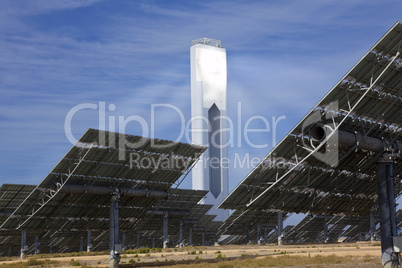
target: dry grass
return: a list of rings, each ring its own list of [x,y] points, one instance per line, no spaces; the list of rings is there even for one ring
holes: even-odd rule
[[[313,257],[305,257],[299,256],[285,255],[277,257],[270,257],[272,256],[249,259],[228,261],[224,261],[217,263],[206,263],[192,264],[191,267],[200,268],[206,268],[210,267],[217,268],[224,268],[247,267],[278,267],[291,266],[306,267],[304,266],[320,267],[332,264],[348,264],[360,262],[369,263],[380,264],[380,260],[378,258],[370,256],[366,256],[363,258],[353,258],[350,256],[337,256],[334,254],[327,256],[322,256],[318,255]],[[176,265],[171,267],[177,268],[181,268],[188,267],[188,265]]]
[[[121,257],[121,264],[128,265],[134,263],[139,266],[143,263],[156,264],[165,264],[184,263],[182,264],[169,267],[197,267],[201,268],[214,267],[220,268],[231,267],[322,267],[343,268],[348,267],[360,268],[377,267],[380,263],[380,247],[371,243],[352,243],[350,244],[295,245],[275,246],[276,245],[252,246],[246,246],[236,245],[216,247],[188,247],[180,249],[175,248],[169,249],[152,249],[146,248],[124,251]],[[93,252],[89,253],[73,253],[49,255],[45,254],[41,255],[29,256],[27,261],[22,261],[16,258],[11,261],[0,263],[0,268],[55,267],[108,267],[108,255],[104,252]],[[103,253],[106,255],[95,256]]]
[[[16,268],[23,268],[35,266],[36,267],[58,267],[60,263],[55,261],[45,260],[39,260],[32,258],[27,261],[23,262],[22,261],[10,263],[1,264],[0,267],[1,268],[7,268],[11,267]]]
[[[72,259],[69,261],[56,261],[47,259],[45,260],[39,260],[35,258],[31,258],[27,261],[22,262],[22,261],[0,264],[0,268],[18,268],[39,267],[60,267],[73,266],[85,268],[89,268],[92,266],[89,266],[82,264],[78,261]]]

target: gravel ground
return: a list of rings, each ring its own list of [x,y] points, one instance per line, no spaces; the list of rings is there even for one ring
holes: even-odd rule
[[[328,256],[333,255],[345,257],[350,256],[351,262],[346,264],[334,264],[322,266],[318,265],[304,266],[287,266],[292,268],[303,267],[319,267],[342,268],[348,267],[357,268],[363,267],[368,268],[380,267],[380,245],[378,242],[374,243],[348,243],[326,244],[302,245],[284,245],[280,246],[274,245],[236,245],[212,247],[189,247],[181,249],[163,249],[162,252],[153,252],[137,254],[122,254],[120,263],[124,266],[134,261],[138,266],[147,265],[158,265],[184,261],[188,263],[179,267],[191,267],[197,258],[204,260],[217,260],[219,254],[222,256],[222,260],[230,258],[250,258],[258,260],[270,256],[275,257],[285,256],[309,256],[313,257],[317,255],[324,256]],[[105,255],[89,256],[72,256],[66,255],[65,257],[57,258],[53,258],[49,256],[44,257],[55,261],[70,262],[71,258],[77,261],[82,265],[90,265],[94,267],[109,267],[108,262],[109,256]],[[364,262],[364,258],[371,258],[370,262]],[[378,263],[371,263],[374,261],[378,259]],[[213,264],[213,267],[218,267],[218,264]]]
[[[279,268],[316,268],[320,267],[324,268],[379,268],[380,266],[379,264],[375,264],[359,263],[352,263],[348,264],[334,264],[322,266],[283,266]],[[274,267],[269,267],[272,268]]]

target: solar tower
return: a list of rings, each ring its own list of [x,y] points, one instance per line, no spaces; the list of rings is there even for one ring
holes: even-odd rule
[[[199,161],[192,171],[192,181],[193,189],[200,190],[208,190],[209,192],[203,202],[214,206],[209,213],[217,216],[215,220],[224,221],[228,216],[229,211],[221,209],[217,210],[217,206],[228,194],[228,168],[222,160],[227,158],[227,133],[223,131],[226,127],[226,119],[227,72],[226,57],[226,50],[221,45],[220,41],[207,38],[193,40],[190,51],[191,65],[191,99],[192,131],[192,143],[209,147],[203,154]]]

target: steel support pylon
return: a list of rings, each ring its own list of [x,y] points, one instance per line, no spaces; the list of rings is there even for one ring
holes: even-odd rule
[[[327,217],[324,217],[323,236],[324,234],[324,243],[328,243],[329,238],[328,235],[328,228]]]
[[[184,225],[183,221],[180,221],[180,225],[179,236],[179,248],[182,248],[184,246],[183,239],[183,225]]]
[[[80,237],[80,241],[79,252],[83,252],[84,238],[82,237]]]
[[[26,259],[28,249],[27,242],[27,234],[26,230],[22,230],[21,235],[21,251],[20,255],[21,259]]]
[[[260,222],[257,226],[257,244],[261,245],[263,241],[262,242],[261,230],[261,226]]]
[[[167,248],[169,243],[168,232],[168,216],[167,212],[164,216],[163,221],[163,248]]]
[[[374,242],[376,237],[376,229],[374,213],[373,208],[370,211],[370,238],[371,242]]]
[[[140,234],[137,234],[136,248],[140,248]]]
[[[189,233],[189,246],[192,246],[192,229],[190,226]]]
[[[278,239],[278,245],[282,245],[283,243],[283,233],[282,235],[283,227],[283,214],[282,212],[278,212],[278,227],[277,231]]]
[[[126,232],[123,232],[122,235],[122,249],[125,250],[126,248]]]
[[[395,203],[394,170],[393,161],[384,156],[382,159],[377,162],[378,197],[379,207],[381,236],[382,266],[384,268],[389,268],[396,267],[395,264],[399,261],[393,250],[393,237],[397,235],[397,231],[395,207]]]
[[[87,252],[91,252],[92,250],[92,242],[91,235],[91,231],[87,231]]]
[[[35,255],[39,254],[39,237],[37,234],[35,237],[35,249],[34,253]]]
[[[110,268],[118,268],[120,259],[121,247],[119,240],[120,232],[120,195],[117,189],[113,194],[111,198],[110,207],[110,255],[109,260]]]

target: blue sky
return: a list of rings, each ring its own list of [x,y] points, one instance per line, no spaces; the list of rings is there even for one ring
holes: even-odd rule
[[[65,135],[64,122],[67,114],[75,106],[84,103],[115,105],[116,111],[108,111],[107,115],[112,117],[138,115],[150,122],[151,104],[167,103],[178,107],[190,119],[190,50],[191,40],[203,37],[218,39],[227,50],[228,72],[228,116],[236,120],[238,103],[241,102],[243,123],[252,116],[263,116],[271,122],[272,117],[287,116],[277,124],[277,143],[394,23],[401,19],[402,1],[202,1],[69,1],[27,1],[2,0],[0,13],[0,183],[17,183],[38,184],[72,146]],[[156,112],[155,137],[176,140],[181,121],[172,110],[161,109]],[[273,146],[272,133],[251,134],[253,143],[270,143],[268,148],[254,149],[244,144],[229,149],[229,156],[233,159],[235,152],[252,157],[264,157]],[[98,111],[87,109],[77,113],[73,119],[72,130],[77,139],[88,128],[99,128]],[[250,171],[251,167],[230,171],[230,189],[234,188]],[[126,134],[142,135],[138,124],[128,124]],[[191,178],[183,182],[183,187],[191,187]],[[261,122],[253,121],[253,127],[262,127]]]

